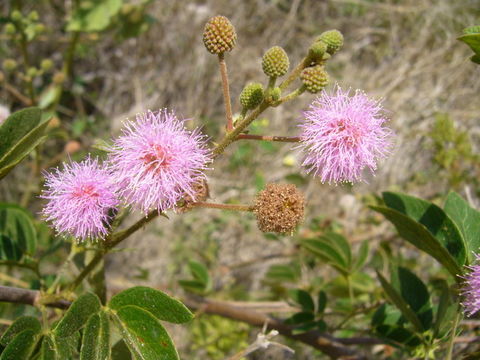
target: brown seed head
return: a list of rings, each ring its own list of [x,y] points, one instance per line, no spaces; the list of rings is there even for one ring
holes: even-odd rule
[[[256,215],[258,227],[262,232],[292,233],[300,222],[303,220],[305,203],[303,194],[292,184],[279,184],[269,183],[264,190],[258,193],[255,202],[254,211]]]
[[[183,199],[183,204],[178,209],[179,212],[185,212],[193,208],[193,203],[198,202],[202,202],[207,200],[209,196],[209,189],[207,181],[205,179],[201,179],[193,185],[193,188],[195,193],[194,197],[188,194],[185,195]]]
[[[235,45],[237,36],[234,27],[228,19],[224,16],[219,16],[212,17],[206,24],[204,30],[203,37],[203,41],[205,46],[210,53],[215,54],[220,54],[231,51]]]

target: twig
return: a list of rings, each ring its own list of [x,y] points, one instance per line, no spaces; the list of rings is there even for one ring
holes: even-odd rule
[[[216,203],[202,202],[201,202],[196,202],[191,204],[191,206],[206,208],[212,208],[225,210],[238,211],[243,211],[250,212],[254,210],[254,207],[250,205],[227,204]]]
[[[268,141],[275,142],[300,142],[301,138],[300,137],[278,136],[256,135],[248,134],[241,134],[234,140],[242,140],[240,139],[251,140]]]
[[[233,127],[233,118],[232,114],[231,101],[229,89],[228,75],[227,68],[225,60],[224,53],[220,53],[218,56],[219,61],[223,92],[224,101],[225,105],[226,117],[227,122],[226,127],[227,132],[232,131]]]

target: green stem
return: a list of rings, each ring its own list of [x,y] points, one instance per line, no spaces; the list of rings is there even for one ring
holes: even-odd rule
[[[27,73],[30,67],[30,64],[27,46],[27,40],[25,36],[26,35],[22,33],[20,41],[20,48],[21,50],[24,63],[25,70]],[[27,80],[27,86],[30,99],[32,104],[35,104],[35,95],[32,78],[31,80],[30,78],[28,82]]]
[[[460,320],[461,315],[461,311],[457,311],[456,318],[455,316],[452,332],[449,341],[447,349],[446,358],[446,360],[452,360],[453,349],[454,347],[454,342],[456,335],[457,328]]]
[[[281,90],[285,89],[299,76],[303,69],[307,67],[311,62],[311,58],[307,55],[292,71],[289,75],[279,86]]]
[[[157,217],[159,214],[157,210],[153,210],[145,217],[144,217],[128,228],[122,231],[113,234],[105,239],[104,248],[99,251],[75,279],[69,287],[69,290],[72,291],[77,288],[88,275],[98,264],[104,257],[108,252],[121,242],[148,223]]]
[[[62,277],[72,262],[74,257],[79,253],[77,245],[73,242],[72,243],[69,254],[67,258],[57,273],[57,274],[53,282],[46,292],[47,294],[51,294],[55,293],[56,288]]]
[[[271,105],[275,107],[285,102],[290,101],[294,99],[306,91],[306,89],[305,85],[303,85],[298,88],[285,96],[281,98],[276,102]]]
[[[354,294],[352,285],[351,281],[351,277],[350,274],[345,277],[346,279],[347,284],[348,288],[349,296],[351,305],[353,308],[354,300]]]

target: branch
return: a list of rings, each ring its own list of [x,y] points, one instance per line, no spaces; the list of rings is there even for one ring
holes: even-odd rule
[[[24,289],[12,287],[4,286],[0,286],[0,302],[5,302],[30,305],[36,306],[42,303],[47,306],[57,308],[66,309],[70,306],[71,302],[67,300],[61,299],[52,299],[52,301],[43,303],[42,298],[40,291]]]

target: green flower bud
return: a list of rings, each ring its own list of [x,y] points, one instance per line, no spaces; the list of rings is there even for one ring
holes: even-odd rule
[[[332,55],[340,49],[343,45],[344,39],[342,34],[337,30],[330,30],[322,33],[317,39],[317,41],[319,41],[324,42],[327,46],[327,52]]]
[[[30,12],[28,16],[28,19],[32,21],[38,21],[39,17],[38,12],[34,10],[35,11]]]
[[[309,49],[309,57],[315,62],[323,60],[324,55],[327,51],[327,46],[324,42],[318,41],[312,44]]]
[[[320,64],[315,66],[306,68],[301,73],[300,77],[307,90],[311,93],[316,93],[322,90],[328,83],[328,75]]]
[[[36,34],[40,34],[44,32],[45,32],[46,29],[44,24],[38,23],[37,25],[36,23],[34,29]]]
[[[263,101],[264,93],[262,84],[258,83],[251,83],[246,85],[242,91],[240,95],[240,102],[244,109],[252,109],[259,105]]]
[[[277,101],[280,99],[281,95],[281,89],[278,87],[274,87],[276,88],[270,89],[268,90],[265,95],[265,99],[268,103],[272,103]]]
[[[122,15],[127,15],[134,10],[134,5],[129,3],[125,3],[127,4],[123,4],[120,11]]]
[[[15,60],[11,59],[5,59],[2,65],[4,70],[8,72],[15,70],[17,66],[17,62]]]
[[[274,46],[265,53],[262,58],[262,68],[265,74],[270,77],[277,77],[285,75],[288,70],[289,66],[289,59],[287,54],[284,49],[278,46]]]
[[[237,37],[234,26],[231,23],[227,17],[218,15],[212,18],[207,22],[204,28],[203,39],[204,44],[208,51],[213,54],[220,54],[231,51],[235,47]]]
[[[53,61],[49,59],[43,59],[40,66],[41,66],[41,69],[45,71],[49,71],[53,66]]]
[[[11,35],[15,34],[16,30],[16,28],[14,24],[12,23],[7,23],[4,27],[4,31],[7,35]]]
[[[33,78],[37,76],[39,72],[35,67],[30,67],[27,71],[27,76],[30,76],[28,77]]]
[[[11,19],[16,22],[20,21],[22,19],[22,15],[20,11],[16,10],[12,11],[11,15]]]

